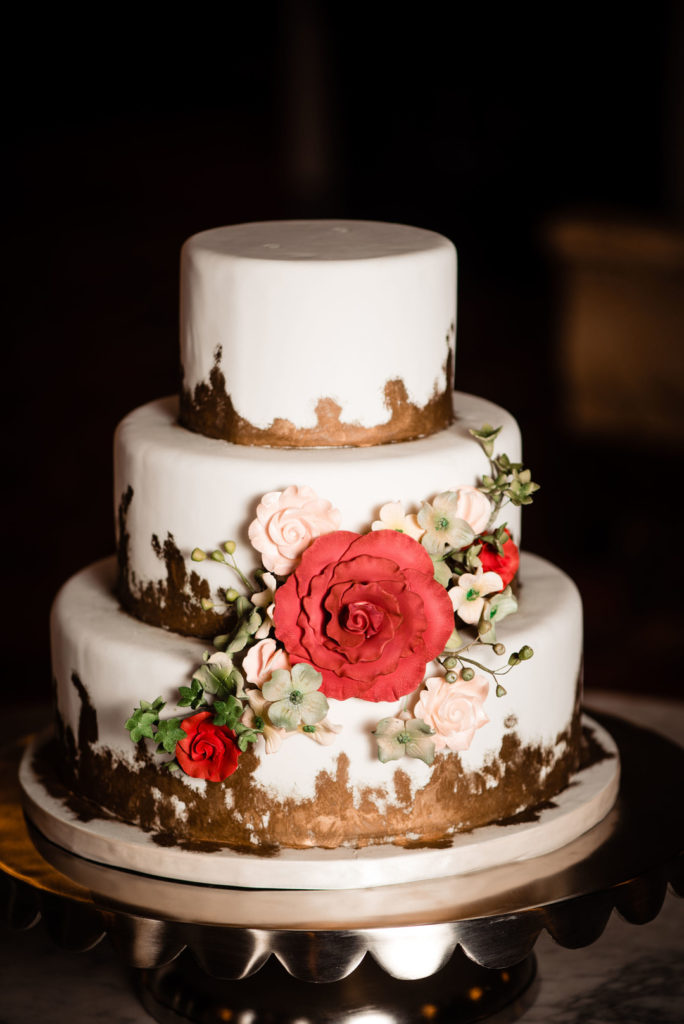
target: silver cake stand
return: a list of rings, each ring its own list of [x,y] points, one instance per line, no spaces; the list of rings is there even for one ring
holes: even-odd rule
[[[622,775],[618,802],[604,821],[563,849],[533,859],[461,877],[354,890],[322,891],[250,890],[168,881],[99,865],[59,848],[24,821],[16,775],[22,747],[3,755],[0,794],[0,906],[12,927],[29,928],[42,918],[51,935],[63,948],[89,950],[107,934],[129,968],[144,1007],[161,1024],[228,1021],[239,1024],[330,1024],[341,1021],[375,1024],[516,1019],[532,999],[536,969],[533,947],[543,929],[565,948],[579,948],[598,940],[614,908],[631,923],[644,924],[658,915],[669,883],[678,895],[684,895],[684,820],[679,789],[684,773],[684,750],[656,734],[613,717],[598,714],[620,749]]]

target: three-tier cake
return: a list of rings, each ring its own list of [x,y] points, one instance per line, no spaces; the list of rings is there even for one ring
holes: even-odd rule
[[[162,845],[268,853],[284,849],[435,845],[482,824],[512,819],[566,788],[580,758],[579,696],[582,650],[582,604],[573,582],[557,568],[533,555],[519,556],[521,510],[537,489],[522,461],[519,431],[512,415],[487,400],[452,391],[456,308],[456,252],[439,234],[402,225],[351,221],[294,221],[238,225],[199,233],[184,244],[181,268],[182,394],[135,409],[118,427],[115,440],[115,497],[118,556],[85,568],[61,589],[52,616],[52,649],[64,782],[101,814],[138,825]]]

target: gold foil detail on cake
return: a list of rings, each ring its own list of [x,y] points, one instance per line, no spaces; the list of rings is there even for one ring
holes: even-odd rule
[[[445,387],[441,392],[436,381],[432,397],[425,406],[419,407],[410,401],[404,381],[400,379],[388,380],[384,387],[384,403],[390,414],[387,422],[370,427],[342,421],[342,407],[331,397],[320,397],[315,408],[317,424],[310,428],[299,428],[288,419],[276,417],[268,428],[257,427],[237,413],[226,387],[225,377],[220,367],[221,351],[220,346],[216,351],[209,381],[197,384],[193,390],[182,388],[180,403],[180,421],[183,426],[203,435],[245,445],[284,448],[317,447],[364,447],[411,440],[436,433],[448,427],[453,420],[451,393],[453,356],[450,346],[444,367]]]
[[[251,749],[241,755],[236,772],[222,783],[209,783],[199,792],[186,783],[182,775],[169,773],[145,743],[138,744],[133,764],[96,742],[97,729],[85,684],[77,686],[86,723],[79,722],[76,739],[70,729],[62,730],[71,774],[65,780],[68,788],[108,812],[158,835],[160,843],[195,849],[213,849],[222,846],[267,854],[279,848],[362,846],[391,842],[400,846],[440,845],[449,835],[498,821],[506,821],[552,799],[563,789],[579,766],[582,745],[579,714],[552,744],[524,744],[516,733],[505,734],[498,749],[480,771],[466,771],[458,754],[438,754],[427,783],[412,796],[407,776],[400,767],[388,776],[387,787],[354,786],[350,783],[348,754],[341,750],[332,771],[319,771],[311,798],[275,800],[272,791],[254,777],[260,757]],[[179,802],[185,808],[182,817],[176,812]],[[228,791],[232,796],[230,809],[225,803]]]
[[[232,607],[220,613],[202,608],[201,600],[211,599],[209,582],[193,570],[188,572],[187,563],[170,532],[162,543],[157,535],[151,535],[150,544],[165,568],[165,579],[144,582],[136,580],[136,573],[130,568],[129,550],[130,538],[127,526],[128,513],[133,497],[133,489],[130,485],[122,495],[118,511],[118,535],[117,552],[119,573],[117,595],[124,609],[139,620],[186,635],[210,638],[228,630],[235,619]]]

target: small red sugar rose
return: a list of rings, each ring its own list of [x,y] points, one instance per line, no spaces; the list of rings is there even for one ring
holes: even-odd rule
[[[508,539],[503,543],[503,555],[497,554],[495,548],[485,543],[479,555],[484,572],[493,571],[502,577],[504,589],[512,580],[519,569],[519,550],[507,529],[506,532]],[[481,538],[477,538],[476,543],[480,542]]]
[[[323,675],[321,690],[327,697],[338,699],[358,697],[371,701],[390,701],[414,691],[423,680],[426,664],[441,653],[454,627],[453,607],[445,589],[434,580],[432,560],[420,543],[406,535],[392,530],[381,530],[364,535],[338,530],[315,539],[303,555],[299,567],[276,592],[274,618],[276,637],[283,643],[292,663],[307,662]]]
[[[203,711],[182,720],[181,727],[187,734],[187,738],[178,742],[175,749],[175,755],[183,771],[191,777],[205,779],[211,782],[221,782],[236,770],[240,751],[237,745],[235,733],[225,726],[215,726],[212,721],[213,716],[211,711]]]

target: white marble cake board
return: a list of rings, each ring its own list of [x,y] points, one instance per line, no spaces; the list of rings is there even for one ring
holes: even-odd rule
[[[608,757],[575,774],[567,788],[538,813],[538,820],[505,825],[491,825],[455,835],[448,846],[405,849],[391,844],[361,848],[283,850],[268,856],[226,849],[206,852],[157,845],[151,833],[116,819],[103,817],[82,822],[64,801],[49,794],[33,768],[34,753],[45,741],[45,736],[36,738],[24,754],[19,773],[25,813],[39,831],[55,844],[80,857],[101,864],[159,878],[241,888],[266,889],[350,889],[404,883],[466,874],[551,853],[584,834],[604,818],[616,800],[619,786],[619,757],[616,744],[602,726],[585,715],[582,723],[593,731],[594,738]]]

